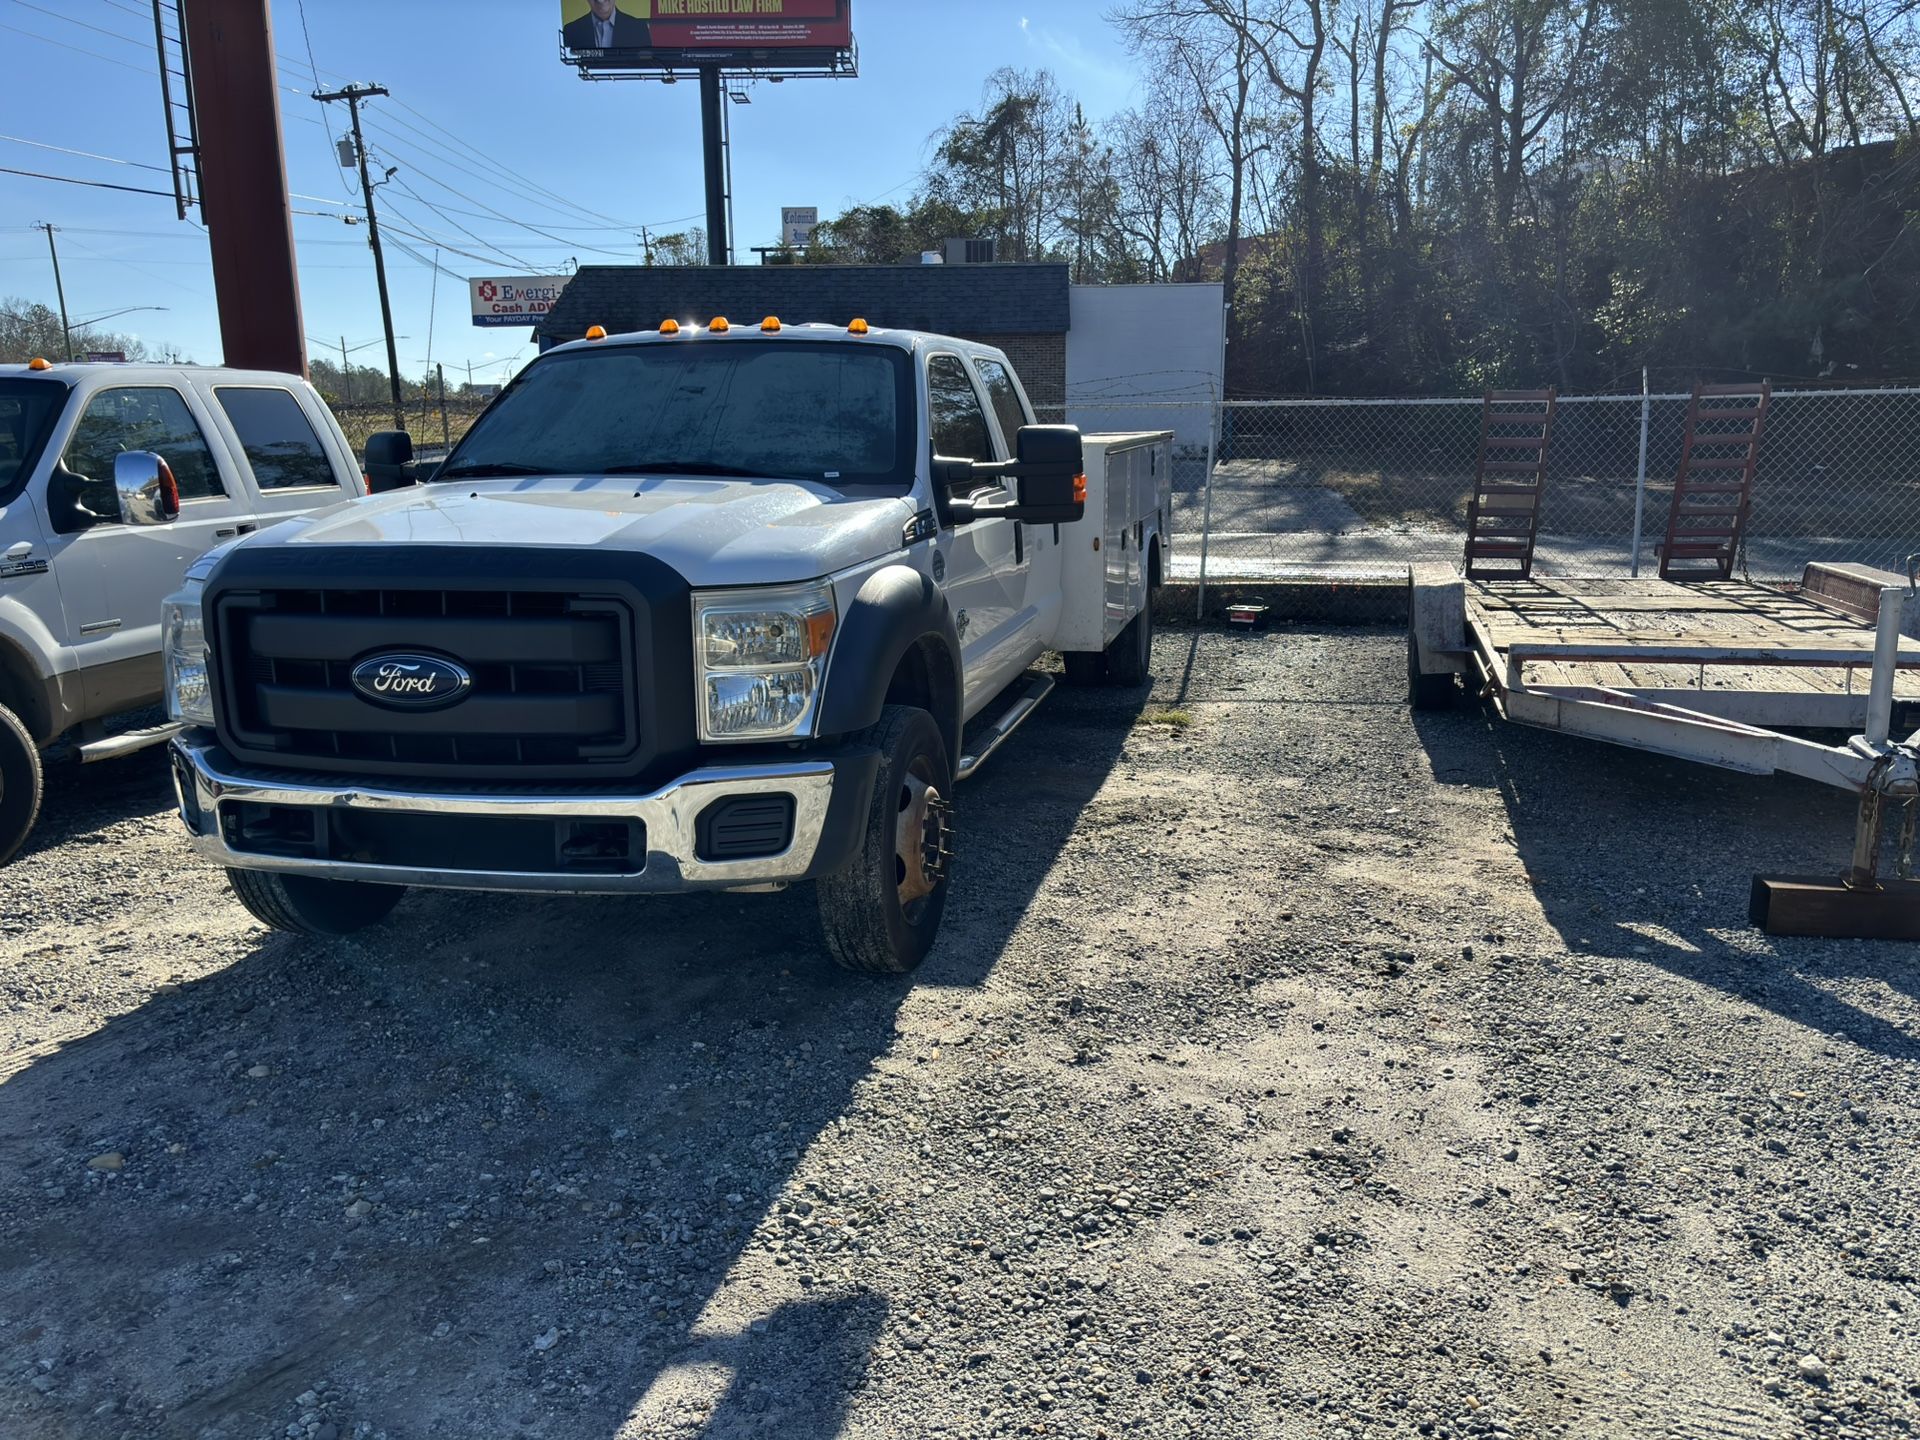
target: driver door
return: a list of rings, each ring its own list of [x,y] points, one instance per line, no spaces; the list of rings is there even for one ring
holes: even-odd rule
[[[177,588],[188,565],[204,551],[256,523],[250,499],[224,477],[199,416],[186,395],[170,385],[128,385],[100,389],[88,397],[66,443],[61,463],[78,478],[78,506],[50,506],[49,523],[63,532],[69,554],[86,560],[79,573],[96,579],[82,588],[63,584],[62,592],[91,707],[140,704],[160,693],[160,602]],[[177,479],[182,504],[178,518],[166,525],[126,525],[120,521],[113,481],[115,457],[129,450],[150,450],[164,458]]]
[[[970,719],[1012,676],[1006,640],[1015,613],[1004,580],[1015,564],[1016,522],[1003,518],[990,518],[955,527],[946,532],[947,572],[944,589],[961,641],[966,714]],[[956,353],[942,352],[931,355],[927,363],[927,401],[932,451],[941,458],[992,461],[1000,459],[982,401],[965,360]],[[1011,497],[1003,484],[994,480],[946,498],[999,502]]]

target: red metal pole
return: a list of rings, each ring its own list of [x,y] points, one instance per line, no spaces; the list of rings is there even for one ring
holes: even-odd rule
[[[192,77],[201,207],[210,238],[225,365],[306,375],[306,355],[284,155],[268,0],[181,0],[182,27]]]

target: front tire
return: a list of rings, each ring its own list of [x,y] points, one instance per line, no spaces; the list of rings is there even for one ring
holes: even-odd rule
[[[226,873],[234,894],[255,918],[274,929],[315,937],[337,938],[364,929],[386,918],[406,892],[406,887],[229,868]]]
[[[0,705],[0,866],[10,861],[18,851],[35,824],[42,799],[43,781],[38,749],[23,723],[10,709]]]
[[[930,714],[915,707],[888,705],[877,723],[855,739],[879,750],[882,758],[859,850],[846,869],[815,882],[825,947],[840,966],[861,973],[904,974],[919,966],[937,937],[949,888],[953,830],[951,762],[941,732]]]

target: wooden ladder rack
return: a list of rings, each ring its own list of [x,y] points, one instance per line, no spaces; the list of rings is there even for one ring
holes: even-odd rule
[[[1478,464],[1467,516],[1466,574],[1469,579],[1523,579],[1530,578],[1555,412],[1556,392],[1552,387],[1536,391],[1487,391],[1483,400]]]
[[[1668,517],[1666,536],[1659,553],[1659,575],[1663,580],[1730,579],[1750,509],[1752,486],[1771,392],[1769,381],[1754,385],[1695,385],[1689,402],[1681,456]]]

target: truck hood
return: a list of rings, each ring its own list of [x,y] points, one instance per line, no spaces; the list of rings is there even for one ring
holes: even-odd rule
[[[665,477],[542,477],[430,483],[357,501],[277,525],[244,542],[250,547],[262,545],[315,546],[383,543],[624,548],[667,562],[696,587],[796,582],[822,577],[898,549],[913,507],[901,497],[849,497],[828,487],[801,482]]]

